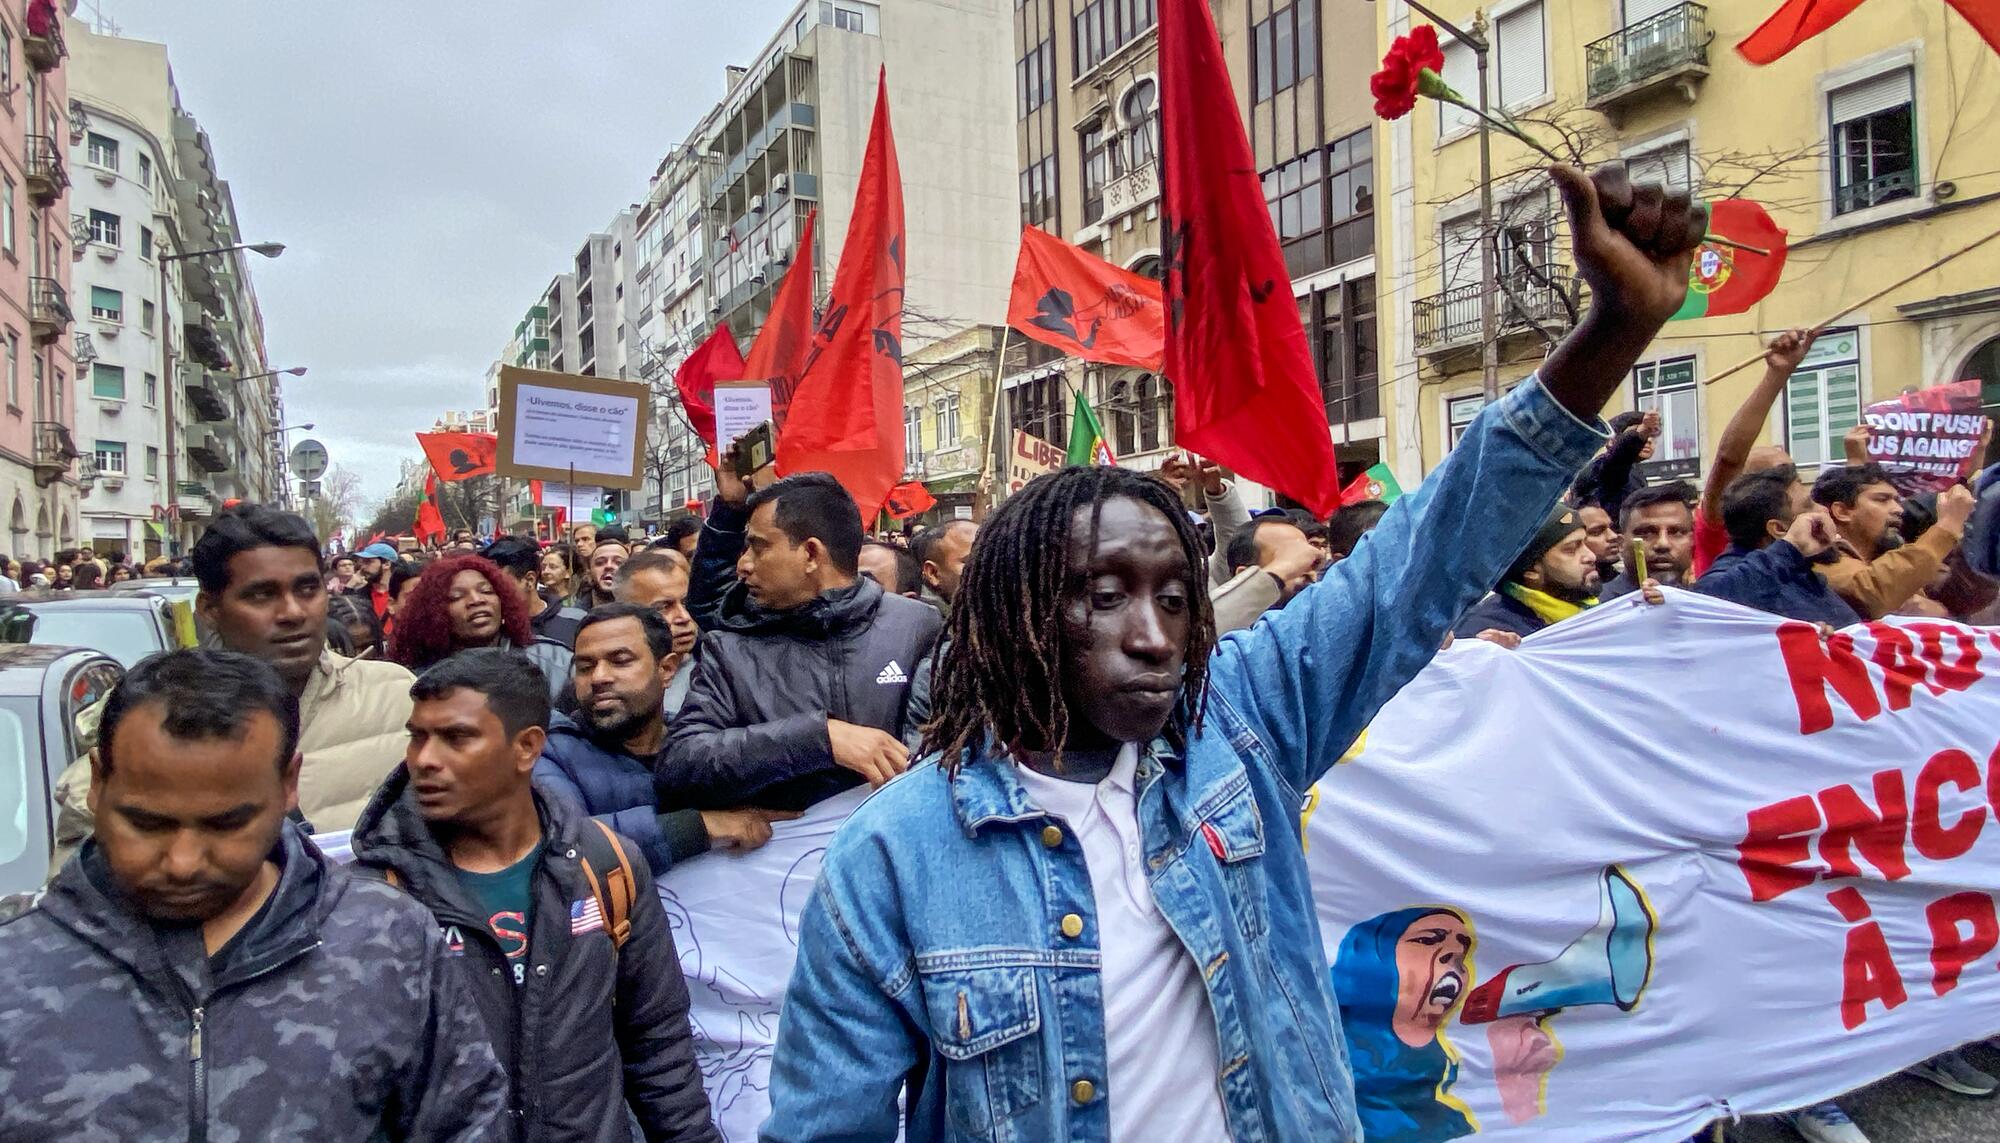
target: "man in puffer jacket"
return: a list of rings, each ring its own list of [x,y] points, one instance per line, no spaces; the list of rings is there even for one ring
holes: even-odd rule
[[[572,694],[578,709],[575,720],[555,714],[533,776],[542,793],[568,804],[637,842],[655,876],[678,862],[716,848],[754,849],[770,840],[772,819],[792,816],[757,810],[694,810],[656,802],[655,763],[665,747],[667,732],[662,700],[676,668],[673,631],[657,610],[636,604],[617,603],[596,607],[578,628]]]
[[[861,783],[880,786],[908,767],[908,751],[902,740],[911,674],[934,644],[942,624],[936,610],[915,600],[887,594],[871,579],[857,577],[862,536],[859,513],[851,496],[827,473],[803,473],[783,479],[747,497],[747,514],[722,499],[698,541],[694,593],[714,591],[723,565],[733,562],[742,580],[723,593],[713,621],[693,594],[689,603],[704,631],[687,700],[671,729],[667,756],[658,773],[661,804],[798,811]]]
[[[300,813],[316,833],[348,829],[403,749],[412,674],[396,663],[346,658],[326,649],[327,596],[319,566],[319,541],[302,517],[259,505],[245,505],[222,513],[195,544],[191,557],[201,588],[196,608],[225,649],[251,655],[271,665],[298,700],[301,725],[298,747],[302,757],[298,794]],[[94,826],[89,804],[90,765],[81,758],[65,771],[58,783],[57,848],[51,870],[59,869]]]
[[[411,736],[403,765],[393,772],[356,827],[352,850],[359,865],[403,888],[432,911],[511,1080],[508,1137],[526,1143],[626,1143],[634,1116],[647,1141],[716,1142],[688,1023],[689,996],[664,908],[634,843],[534,789],[531,778],[551,712],[539,680],[516,651],[480,649],[461,652],[426,670],[412,688]]]
[[[237,653],[191,650],[153,656],[127,675],[105,704],[92,795],[100,829],[32,907],[0,928],[0,1139],[256,1139],[484,1141],[503,1130],[505,1079],[430,916],[402,895],[333,867],[285,816],[299,777],[297,703],[268,665]]]

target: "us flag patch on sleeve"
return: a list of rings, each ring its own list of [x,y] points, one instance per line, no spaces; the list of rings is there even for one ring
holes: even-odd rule
[[[570,911],[570,931],[573,936],[604,930],[604,922],[601,910],[594,896],[574,901]]]

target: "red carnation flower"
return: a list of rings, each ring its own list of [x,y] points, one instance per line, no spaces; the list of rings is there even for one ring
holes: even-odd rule
[[[1386,120],[1400,119],[1415,107],[1423,72],[1442,73],[1444,59],[1435,28],[1420,24],[1408,34],[1397,38],[1383,59],[1381,69],[1370,78],[1370,89],[1375,98],[1375,109],[1378,116]]]

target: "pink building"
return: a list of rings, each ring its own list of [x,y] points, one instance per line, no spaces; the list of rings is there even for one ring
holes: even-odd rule
[[[56,0],[0,0],[0,521],[5,521],[0,550],[20,558],[42,558],[77,544],[80,452],[74,439],[73,387],[76,383],[70,294],[72,249],[68,162],[70,126],[63,35]]]

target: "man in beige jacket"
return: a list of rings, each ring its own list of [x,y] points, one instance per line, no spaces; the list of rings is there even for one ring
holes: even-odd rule
[[[412,703],[408,693],[414,676],[399,664],[346,658],[326,649],[327,600],[317,538],[302,517],[260,505],[245,505],[222,512],[194,546],[190,555],[200,588],[195,607],[223,648],[259,657],[272,665],[301,701],[299,811],[316,832],[350,829],[374,790],[402,757]],[[50,872],[59,868],[94,826],[86,803],[92,767],[81,758],[66,770],[58,786],[57,850]]]
[[[1936,522],[1908,545],[1902,539],[1903,504],[1888,476],[1878,464],[1831,466],[1822,472],[1812,488],[1812,499],[1830,513],[1843,542],[1838,560],[1817,568],[1824,580],[1865,620],[1876,620],[1895,612],[1931,582],[1947,557],[1957,548],[1976,501],[1962,484],[1951,487],[1937,496]]]

